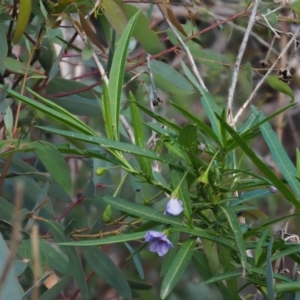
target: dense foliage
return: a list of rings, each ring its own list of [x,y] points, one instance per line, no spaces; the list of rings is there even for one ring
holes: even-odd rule
[[[300,258],[299,237],[290,233],[290,221],[299,220],[300,196],[300,153],[297,149],[297,92],[299,33],[300,1],[238,1],[234,3],[215,1],[183,1],[67,0],[1,0],[0,5],[0,105],[1,116],[0,237],[0,289],[1,299],[172,299],[300,299],[300,287],[297,268]],[[293,139],[289,134],[293,128]]]

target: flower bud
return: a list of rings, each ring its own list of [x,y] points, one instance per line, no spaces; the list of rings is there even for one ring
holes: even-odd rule
[[[107,205],[102,215],[102,218],[105,223],[107,223],[113,220],[113,214],[112,207],[109,205]]]
[[[101,176],[105,174],[107,170],[107,168],[104,168],[101,167],[97,168],[97,169],[95,173],[97,176]]]

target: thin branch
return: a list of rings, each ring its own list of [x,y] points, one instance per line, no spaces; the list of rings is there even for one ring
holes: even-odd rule
[[[132,128],[130,126],[127,121],[123,115],[120,115],[120,120],[129,138],[130,139],[132,144],[135,144],[135,139]]]
[[[189,49],[186,45],[171,22],[170,22],[166,16],[164,16],[170,28],[176,37],[186,54],[190,64],[192,68],[192,70],[202,88],[207,91],[208,91],[195,63],[193,58]]]
[[[241,45],[238,53],[234,69],[233,74],[231,85],[229,89],[229,93],[227,103],[227,113],[228,123],[234,126],[234,123],[232,123],[233,118],[232,113],[232,108],[234,99],[234,95],[236,87],[238,76],[239,70],[241,63],[242,58],[244,54],[249,37],[253,26],[254,26],[256,18],[256,13],[258,8],[259,0],[255,0],[255,4],[253,8],[245,34]]]
[[[253,91],[249,97],[240,109],[234,118],[233,122],[235,124],[240,116],[252,100],[256,94],[258,90],[262,85],[266,79],[268,75],[272,72],[275,67],[284,54],[289,48],[296,38],[298,34],[300,31],[300,26],[299,26],[295,33],[294,32],[293,36],[282,51],[276,60],[259,82],[258,82]]]

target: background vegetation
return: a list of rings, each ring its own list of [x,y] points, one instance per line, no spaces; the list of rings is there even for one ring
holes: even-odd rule
[[[299,25],[300,1],[198,1],[57,0],[1,0],[0,5],[0,120],[1,124],[0,229],[0,299],[300,299],[297,263],[300,263],[299,228],[300,169],[298,101],[299,95]]]

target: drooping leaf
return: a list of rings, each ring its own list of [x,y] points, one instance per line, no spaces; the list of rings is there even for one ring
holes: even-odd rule
[[[154,31],[150,29],[150,23],[146,16],[141,12],[138,17],[137,22],[132,34],[147,52],[153,55],[158,54],[162,49],[161,43],[158,36]],[[128,19],[130,19],[134,14],[138,12],[138,8],[132,5],[126,4],[124,4],[124,11]]]
[[[124,11],[122,9],[115,1],[108,0],[105,0],[101,1],[101,7],[105,16],[114,30],[118,33],[117,34],[121,36],[127,24],[127,18]]]
[[[157,87],[163,90],[172,94],[181,95],[182,96],[195,93],[194,87],[191,84],[186,78],[169,65],[163,62],[156,60],[152,60],[150,63],[150,67],[153,74],[154,82]]]
[[[17,22],[14,33],[12,38],[12,42],[15,44],[17,44],[23,34],[23,33],[25,30],[30,17],[32,5],[32,0],[20,0],[19,3],[19,14],[18,12]]]
[[[96,274],[108,284],[117,290],[120,295],[127,299],[131,299],[131,291],[128,283],[126,279],[120,270],[110,258],[100,249],[96,247],[90,247],[88,248],[82,248],[82,251],[88,263],[92,270],[94,270]]]
[[[292,90],[287,83],[284,82],[278,79],[278,76],[272,75],[271,75],[267,77],[266,82],[274,89],[280,92],[290,96],[293,102],[295,99],[294,94]]]
[[[65,160],[62,155],[57,149],[56,147],[49,143],[45,141],[41,142],[35,142],[34,145],[36,149],[36,152],[39,158],[56,183],[66,190],[69,195],[72,195],[73,191],[73,186],[69,171]]]

